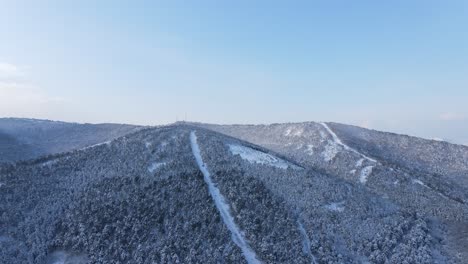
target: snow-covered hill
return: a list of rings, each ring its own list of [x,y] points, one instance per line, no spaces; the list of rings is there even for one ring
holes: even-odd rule
[[[467,193],[464,185],[457,185],[448,174],[434,174],[387,157],[384,152],[374,152],[358,144],[343,131],[336,128],[337,124],[312,123],[280,124],[265,126],[223,126],[186,123],[140,130],[104,143],[25,161],[0,165],[0,227],[0,263],[53,263],[67,259],[80,263],[464,263],[467,256],[466,237],[468,218]],[[409,160],[417,154],[407,154]],[[453,155],[449,148],[446,155]]]
[[[126,134],[137,131],[140,127],[131,125],[113,124],[83,124],[34,119],[14,118],[0,118],[0,162],[7,162],[31,159],[50,154],[54,154],[78,149],[108,141]]]

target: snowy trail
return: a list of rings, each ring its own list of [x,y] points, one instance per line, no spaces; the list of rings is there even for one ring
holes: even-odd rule
[[[199,146],[197,142],[197,136],[193,130],[190,135],[190,139],[192,151],[197,163],[199,168],[203,174],[205,182],[208,186],[209,192],[211,196],[214,201],[217,208],[220,213],[224,223],[230,231],[232,235],[232,239],[235,244],[240,248],[246,260],[250,264],[254,264],[261,263],[257,258],[255,252],[252,250],[243,236],[238,226],[235,224],[233,216],[230,214],[230,210],[229,206],[226,202],[224,197],[214,183],[211,178],[211,176],[205,163],[203,162]]]
[[[335,143],[342,146],[345,149],[349,151],[353,152],[370,161],[373,162],[377,163],[377,160],[373,159],[369,157],[350,147],[342,142],[339,138],[330,128],[326,123],[323,122],[319,123],[323,126],[332,137]]]
[[[317,262],[315,257],[312,253],[310,249],[311,245],[311,242],[309,237],[302,223],[299,218],[298,218],[297,222],[299,230],[303,239],[303,252],[309,256],[312,264],[316,264]]]

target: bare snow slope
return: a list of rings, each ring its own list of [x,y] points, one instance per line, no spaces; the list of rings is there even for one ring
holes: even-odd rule
[[[257,150],[253,149],[249,147],[236,144],[229,144],[230,152],[234,155],[240,155],[244,159],[252,163],[256,163],[275,167],[283,169],[286,169],[290,167],[294,167],[295,166],[284,160],[267,153]]]

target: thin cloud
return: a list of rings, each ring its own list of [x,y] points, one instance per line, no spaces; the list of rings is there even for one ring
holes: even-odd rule
[[[0,105],[3,107],[10,107],[14,108],[34,104],[43,104],[55,102],[62,102],[64,99],[60,97],[56,97],[50,96],[39,88],[32,85],[12,82],[0,82]]]
[[[46,108],[50,105],[64,102],[64,98],[49,95],[48,93],[39,87],[27,80],[24,68],[8,63],[0,62],[0,115],[17,115],[14,113],[19,113],[31,115]]]
[[[0,63],[0,78],[6,78],[23,77],[24,75],[24,70],[21,68],[15,65],[9,63],[1,62]]]
[[[444,121],[461,121],[466,119],[466,116],[460,113],[450,112],[445,112],[447,113],[443,113],[438,116],[438,119]]]

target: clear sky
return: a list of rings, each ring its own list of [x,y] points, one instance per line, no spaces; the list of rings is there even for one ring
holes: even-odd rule
[[[0,116],[28,117],[81,122],[116,122],[154,125],[174,122],[187,116],[188,120],[218,123],[261,123],[315,121],[334,121],[431,138],[441,138],[468,145],[468,1],[412,0],[374,1],[325,0],[321,1],[115,1],[44,1],[0,0]]]

